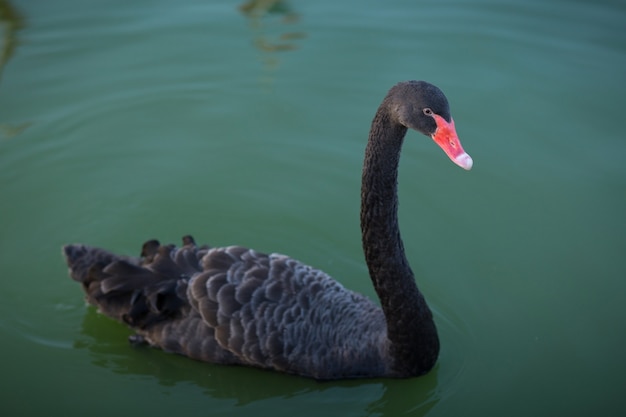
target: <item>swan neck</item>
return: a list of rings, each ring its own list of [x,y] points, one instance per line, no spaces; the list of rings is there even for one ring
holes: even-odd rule
[[[381,284],[382,275],[393,273],[397,276],[409,279],[413,282],[413,275],[405,255],[398,222],[398,209],[397,182],[400,152],[407,129],[403,126],[392,122],[379,111],[373,121],[366,150],[362,179],[361,200],[361,224],[363,245],[367,264],[370,269],[370,274],[376,288]]]
[[[367,146],[362,178],[361,201],[361,218],[362,240],[365,258],[374,287],[380,299],[387,324],[387,335],[391,354],[398,366],[396,372],[409,372],[414,375],[424,373],[431,369],[436,360],[439,344],[431,312],[417,286],[406,256],[399,230],[398,219],[397,179],[401,147],[407,130],[405,126],[393,121],[382,103],[373,121]]]

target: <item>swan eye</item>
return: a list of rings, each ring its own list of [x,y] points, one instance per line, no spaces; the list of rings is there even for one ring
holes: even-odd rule
[[[424,108],[423,111],[424,114],[428,116],[432,116],[433,115],[433,111],[429,108]]]

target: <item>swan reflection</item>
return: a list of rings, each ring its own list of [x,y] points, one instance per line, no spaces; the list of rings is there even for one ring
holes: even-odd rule
[[[395,380],[380,379],[346,380],[320,383],[309,379],[246,367],[223,366],[189,360],[183,357],[144,347],[133,348],[126,339],[132,332],[98,312],[92,306],[85,311],[79,339],[74,343],[74,348],[88,351],[93,364],[118,374],[152,378],[169,391],[188,390],[190,384],[213,398],[234,401],[234,408],[254,404],[255,409],[262,404],[268,407],[284,406],[291,401],[315,404],[316,409],[322,410],[326,404],[331,409],[349,408],[352,412],[361,409],[361,415],[398,415],[410,412],[415,416],[425,416],[439,401],[437,367],[429,374],[419,378]]]

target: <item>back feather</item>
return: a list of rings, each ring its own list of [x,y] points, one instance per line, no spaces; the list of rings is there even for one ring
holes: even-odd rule
[[[268,255],[238,246],[218,248],[198,247],[191,236],[185,236],[180,248],[153,240],[145,242],[140,257],[119,256],[104,250],[83,245],[68,245],[63,249],[72,279],[81,283],[88,302],[105,314],[132,327],[137,333],[130,338],[133,343],[144,343],[196,359],[216,363],[249,365],[324,379],[387,375],[392,366],[387,361],[386,323],[381,310],[368,299],[345,288],[324,273],[283,255],[275,254]]]

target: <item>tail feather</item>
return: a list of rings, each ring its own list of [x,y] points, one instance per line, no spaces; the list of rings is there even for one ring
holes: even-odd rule
[[[105,266],[121,258],[121,257],[104,250],[80,244],[68,245],[63,247],[63,252],[67,264],[70,269],[70,276],[76,281],[86,284],[90,283],[90,274],[94,266],[99,265]]]
[[[144,243],[140,257],[131,257],[116,255],[102,249],[79,244],[64,246],[63,251],[72,278],[81,283],[88,302],[98,308],[102,313],[120,321],[124,322],[137,329],[144,329],[155,324],[180,315],[188,306],[186,294],[187,280],[201,269],[199,258],[207,251],[208,247],[197,248],[192,238],[188,236],[183,239],[184,246],[178,249],[172,245],[161,245],[156,239]]]

